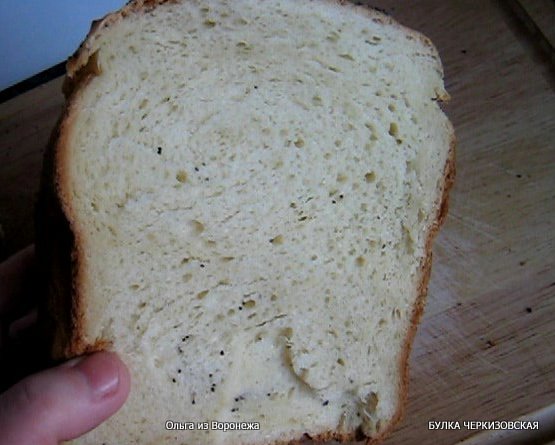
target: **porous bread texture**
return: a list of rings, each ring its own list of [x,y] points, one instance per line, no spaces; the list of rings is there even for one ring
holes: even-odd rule
[[[453,129],[436,101],[446,98],[438,54],[427,39],[366,8],[324,1],[190,0],[164,3],[148,9],[139,1],[100,22],[70,64],[69,76],[77,79],[79,68],[94,60],[97,75],[85,79],[73,92],[56,147],[56,171],[59,197],[75,238],[75,275],[71,342],[63,349],[75,355],[102,343],[117,351],[131,369],[133,384],[129,400],[114,417],[74,443],[85,444],[258,444],[287,443],[307,435],[323,438],[382,437],[399,415],[406,384],[406,361],[429,271],[430,245],[451,176]],[[197,430],[196,422],[259,421],[260,431]],[[195,423],[194,430],[167,430],[167,421]]]

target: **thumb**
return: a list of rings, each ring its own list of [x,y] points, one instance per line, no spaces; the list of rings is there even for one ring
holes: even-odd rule
[[[58,366],[27,377],[0,395],[0,436],[8,443],[14,445],[36,444],[41,445],[56,445],[61,441],[77,437],[94,428],[117,411],[127,398],[130,387],[130,376],[126,367],[116,354],[109,352],[100,352],[88,356],[77,358]]]

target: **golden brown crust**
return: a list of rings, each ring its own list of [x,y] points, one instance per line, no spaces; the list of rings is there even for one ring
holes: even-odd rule
[[[447,215],[449,199],[449,194],[454,182],[456,171],[455,162],[456,140],[454,130],[451,126],[450,143],[450,147],[447,160],[444,168],[443,181],[443,188],[436,207],[436,214],[435,219],[430,228],[427,235],[425,250],[426,254],[421,263],[422,278],[419,286],[417,299],[413,308],[410,327],[407,336],[401,357],[400,370],[401,368],[400,385],[400,401],[398,405],[398,409],[388,427],[379,438],[384,438],[391,433],[395,426],[403,417],[408,395],[409,371],[409,358],[414,338],[424,310],[427,296],[428,285],[431,274],[432,258],[432,247],[433,241],[445,219]]]
[[[103,340],[88,342],[84,336],[85,320],[82,297],[85,280],[85,257],[81,251],[83,245],[69,195],[69,149],[67,140],[73,124],[74,113],[78,106],[80,94],[93,77],[101,73],[92,44],[106,28],[112,26],[132,13],[146,13],[162,4],[180,0],[132,0],[120,10],[94,22],[85,40],[67,63],[67,73],[64,89],[66,104],[64,111],[53,133],[46,155],[41,196],[39,206],[40,221],[37,240],[39,260],[42,256],[43,269],[48,278],[49,298],[43,310],[45,325],[51,339],[51,352],[55,359],[69,358],[109,347],[109,343]],[[422,276],[400,362],[400,398],[395,415],[377,437],[367,438],[360,429],[350,433],[328,432],[312,436],[307,433],[298,440],[275,442],[274,445],[291,445],[307,443],[320,443],[335,440],[340,442],[361,441],[369,445],[377,444],[390,434],[402,417],[408,393],[408,361],[415,334],[424,309],[432,261],[432,242],[445,218],[447,212],[449,191],[453,184],[455,172],[455,136],[451,127],[451,140],[449,153],[444,172],[443,186],[435,220],[429,229],[426,242],[426,255],[420,265]],[[441,70],[436,48],[428,38],[417,32],[403,26],[380,12],[342,0],[325,0],[362,12],[375,22],[394,26],[406,34],[407,38],[420,40],[431,52]],[[438,95],[437,99],[441,101],[449,100],[447,93]]]
[[[108,344],[103,340],[90,345],[85,342],[82,334],[83,326],[83,318],[79,286],[78,272],[80,262],[78,233],[70,223],[64,203],[70,201],[64,191],[68,189],[59,181],[67,174],[59,174],[65,164],[67,128],[71,126],[74,107],[73,94],[67,101],[61,116],[52,133],[44,158],[40,193],[37,205],[37,255],[42,273],[42,279],[47,290],[47,299],[41,303],[40,310],[41,314],[40,318],[43,331],[50,347],[51,356],[55,360],[68,358],[102,349]]]

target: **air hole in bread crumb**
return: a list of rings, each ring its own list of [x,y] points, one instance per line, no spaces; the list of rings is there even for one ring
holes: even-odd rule
[[[371,183],[375,181],[376,177],[375,173],[373,172],[367,172],[364,177],[366,182],[369,183]]]
[[[271,244],[278,245],[284,244],[283,243],[283,237],[282,235],[278,235],[273,238],[269,240]]]
[[[348,180],[348,176],[347,175],[343,173],[339,173],[336,178],[337,182],[342,183],[347,181]]]
[[[343,59],[351,61],[355,61],[354,57],[351,54],[347,53],[342,53],[344,54],[339,54],[339,57],[343,58]]]
[[[203,299],[209,292],[209,290],[204,290],[202,291],[198,293],[197,292],[196,298],[199,299]]]
[[[256,301],[251,299],[249,300],[247,300],[242,303],[243,307],[247,308],[248,309],[255,307],[256,303]]]
[[[315,95],[312,97],[312,101],[313,105],[317,106],[321,106],[323,105],[323,101],[321,97],[319,95]]]
[[[196,234],[199,234],[203,232],[205,228],[204,229],[204,225],[200,222],[196,220],[192,220],[191,222],[190,220],[190,225],[193,230]]]
[[[239,48],[240,48],[244,50],[249,50],[251,49],[251,45],[247,42],[243,40],[241,40],[235,45]]]
[[[390,136],[396,137],[398,136],[399,130],[397,123],[393,122],[391,123],[390,124],[389,130],[388,132]]]

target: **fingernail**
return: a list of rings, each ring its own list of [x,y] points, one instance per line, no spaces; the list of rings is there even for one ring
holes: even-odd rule
[[[61,366],[70,368],[74,367],[79,363],[88,357],[86,356],[80,356],[67,361],[62,364],[61,365]]]
[[[99,400],[108,397],[117,391],[119,384],[119,367],[111,352],[102,352],[96,353],[78,361],[72,367],[82,373],[85,377],[91,390],[94,399]]]

